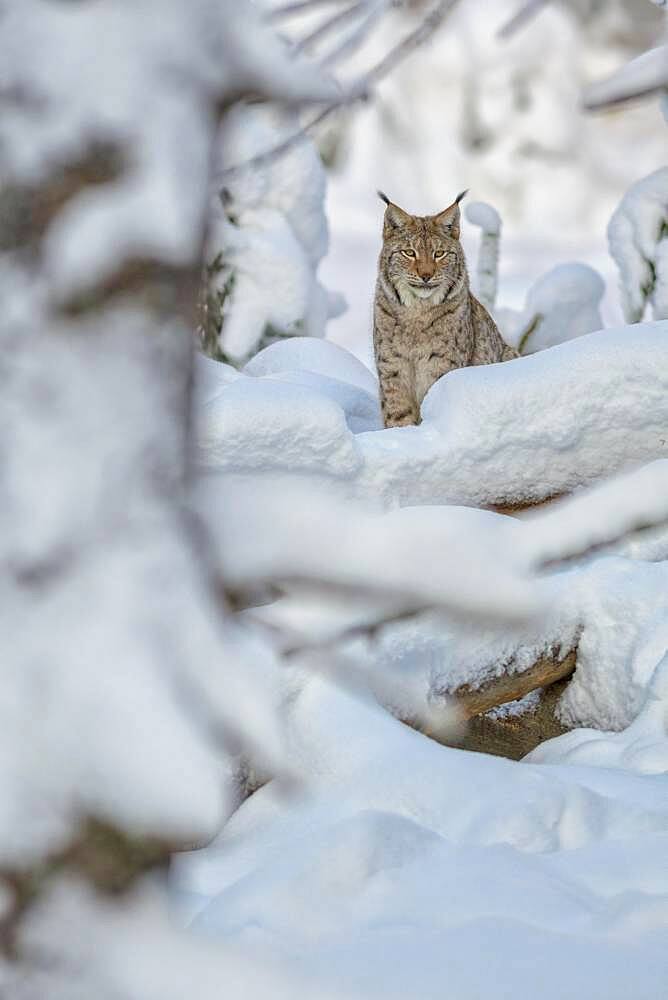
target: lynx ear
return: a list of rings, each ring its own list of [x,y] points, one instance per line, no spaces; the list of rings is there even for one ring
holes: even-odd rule
[[[460,233],[460,213],[459,204],[468,192],[468,189],[460,193],[452,204],[440,213],[433,217],[435,223],[443,228],[455,239],[459,239]]]
[[[382,191],[377,191],[378,195],[386,205],[384,220],[384,230],[392,229],[405,224],[410,220],[411,216],[391,201]]]

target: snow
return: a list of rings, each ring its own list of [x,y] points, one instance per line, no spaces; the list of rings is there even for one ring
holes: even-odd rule
[[[642,0],[632,4],[550,4],[508,42],[499,41],[496,30],[518,11],[515,0],[469,0],[456,6],[437,39],[399,67],[379,88],[376,100],[330,128],[338,143],[327,196],[332,249],[320,268],[324,282],[344,292],[350,308],[345,317],[330,324],[327,335],[366,361],[371,359],[371,308],[381,228],[381,213],[374,189],[388,190],[399,204],[412,204],[419,213],[437,212],[461,189],[470,188],[469,197],[491,203],[503,218],[498,308],[522,310],[529,288],[545,273],[562,262],[578,260],[597,270],[607,283],[598,328],[623,322],[615,285],[616,272],[605,245],[605,228],[624,191],[639,178],[665,165],[666,132],[653,102],[626,104],[618,114],[588,115],[582,113],[582,88],[591,80],[605,76],[659,37],[663,15]],[[476,293],[477,233],[465,223],[462,236]],[[368,46],[376,52],[403,28],[402,13],[397,11],[398,25],[391,23]]]
[[[232,274],[233,284],[225,310],[219,345],[225,356],[238,365],[254,353],[268,328],[284,336],[300,330],[312,336],[323,336],[326,319],[340,308],[317,281],[317,268],[328,247],[327,223],[324,211],[325,172],[313,142],[307,138],[293,147],[287,154],[267,164],[236,172],[237,166],[277,145],[282,139],[300,130],[298,115],[274,107],[239,105],[227,114],[220,141],[220,182],[225,188],[225,208],[216,197],[211,208],[215,223],[210,235],[207,259],[210,264],[222,253],[224,266],[218,280],[224,286]]]
[[[206,467],[240,475],[303,469],[338,481],[350,495],[389,505],[455,503],[482,506],[539,501],[574,489],[629,466],[667,455],[665,433],[668,380],[668,322],[600,331],[509,363],[452,371],[432,387],[423,404],[421,426],[352,434],[340,401],[320,394],[314,381],[293,390],[285,383],[260,379],[235,381],[198,413],[200,457]],[[349,367],[359,370],[350,358]]]
[[[269,375],[282,372],[303,371],[327,376],[352,385],[372,394],[378,394],[378,384],[374,373],[348,351],[329,341],[303,337],[294,337],[269,346],[254,356],[245,366],[243,372],[255,376]]]
[[[546,652],[578,648],[577,671],[559,708],[565,722],[619,730],[630,724],[643,706],[663,635],[664,567],[621,555],[588,564],[587,557],[631,531],[667,521],[666,459],[656,460],[519,521],[490,512],[441,504],[439,472],[449,492],[464,469],[479,486],[489,468],[535,477],[539,459],[551,474],[577,475],[570,487],[603,477],[614,466],[614,427],[627,429],[648,405],[636,434],[619,436],[632,445],[621,465],[641,462],[648,426],[654,454],[662,452],[662,412],[665,323],[596,334],[517,362],[450,373],[432,391],[421,427],[354,434],[345,425],[343,411],[316,375],[304,400],[304,386],[273,381],[279,374],[239,377],[215,398],[216,421],[208,420],[201,446],[209,475],[201,495],[202,508],[214,514],[220,558],[232,583],[242,588],[281,581],[289,587],[283,599],[249,613],[251,619],[283,632],[297,648],[321,643],[344,629],[355,629],[396,613],[402,603],[429,611],[414,622],[387,625],[372,648],[355,638],[351,650],[380,700],[401,717],[426,717],[434,699],[441,704],[461,683],[477,687],[500,673],[524,670]],[[484,408],[515,386],[523,402],[536,406],[546,423],[519,419],[519,429],[528,434],[514,457],[484,436],[487,428],[505,424]],[[336,588],[339,599],[306,597],[295,583],[301,580]],[[394,496],[379,489],[383,460],[404,492]],[[577,566],[541,582],[532,574],[563,559]],[[442,620],[442,612],[483,619],[474,630]],[[267,357],[287,354],[289,364],[301,349],[299,343],[268,349]],[[337,374],[344,374],[345,353],[333,347]],[[504,441],[511,439],[519,405],[513,400],[513,422],[507,421]],[[434,478],[414,475],[416,455]],[[639,389],[628,395],[632,356]],[[465,383],[460,395],[448,399],[447,386]],[[419,482],[419,506],[405,494]],[[506,619],[503,630],[490,623],[496,614]],[[353,503],[352,496],[365,496],[373,507]],[[362,587],[376,599],[359,601]],[[606,466],[588,466],[594,455]],[[660,530],[653,545],[665,545]],[[449,406],[439,405],[441,388]],[[660,377],[655,396],[651,381]],[[499,380],[490,391],[490,375]],[[294,544],[297,522],[300,546]]]
[[[498,274],[499,244],[502,224],[499,214],[492,206],[482,202],[473,202],[466,207],[465,214],[468,221],[481,228],[482,232],[478,254],[477,271],[475,286],[476,293],[480,301],[488,310],[492,311],[496,302]]]
[[[556,266],[538,279],[528,291],[523,310],[518,313],[508,310],[502,311],[498,317],[505,339],[516,347],[522,347],[522,354],[530,354],[601,329],[603,325],[600,308],[605,289],[604,283],[599,273],[587,265],[575,261]]]
[[[197,394],[197,405],[205,405],[222,392],[225,386],[239,378],[240,374],[235,368],[224,363],[215,361],[198,352],[195,356],[195,386]]]
[[[528,713],[534,712],[540,704],[541,698],[541,692],[537,688],[521,698],[511,702],[497,706],[486,713],[489,718],[498,719],[519,718]]]
[[[310,472],[315,475],[353,477],[362,461],[354,445],[354,438],[347,425],[342,407],[335,401],[306,386],[297,386],[271,379],[254,379],[241,377],[198,411],[198,453],[201,464],[217,471],[240,472]]]
[[[646,52],[631,61],[604,80],[595,83],[586,88],[584,96],[584,103],[586,107],[593,109],[604,107],[657,93],[668,88],[668,45],[663,45]]]
[[[550,1000],[563,997],[564,981],[572,997],[602,996],[656,1000],[666,972],[664,884],[655,878],[665,849],[668,802],[665,786],[652,776],[617,775],[592,768],[519,764],[443,748],[399,725],[361,696],[315,674],[291,703],[290,724],[293,753],[309,776],[308,794],[295,800],[280,799],[270,784],[245,803],[212,848],[177,861],[173,878],[186,910],[196,914],[194,929],[251,953],[261,943],[263,954],[291,972],[318,976],[341,996],[401,997],[410,992],[426,999],[448,995],[470,1000],[494,988],[509,996],[535,992]]]
[[[278,343],[240,372],[198,357],[192,394],[191,305],[142,287],[143,261],[190,275],[200,262],[216,110],[243,91],[288,101],[330,100],[340,91],[315,65],[294,58],[252,5],[205,0],[63,5],[26,0],[2,6],[0,169],[29,198],[105,136],[129,155],[117,181],[90,186],[58,209],[46,234],[30,232],[31,246],[0,247],[2,398],[3,627],[0,768],[0,905],[4,915],[0,994],[49,1000],[243,996],[261,999],[525,996],[659,1000],[666,977],[666,658],[665,565],[619,554],[592,561],[587,549],[665,514],[665,462],[656,462],[524,521],[450,504],[507,498],[540,499],[665,454],[666,322],[601,332],[502,366],[452,373],[431,390],[420,428],[378,430],[375,379],[350,356],[328,344]],[[607,729],[577,730],[522,764],[444,748],[398,722],[393,712],[448,736],[453,687],[525,665],[547,643],[564,651],[578,641],[578,669],[559,707],[564,719]],[[250,242],[239,246],[241,295],[261,299],[249,252],[269,275],[261,306],[316,330],[332,304],[312,278],[324,246],[318,175],[307,143],[267,178],[239,181]],[[146,836],[174,846],[212,841],[209,848],[174,861],[169,899],[162,872],[136,879],[124,894],[94,893],[80,826],[89,817],[109,824],[133,843]],[[507,61],[492,56],[486,25],[482,40],[462,47],[459,65],[490,60],[479,108],[487,125],[506,118],[523,142],[537,135],[543,154],[579,149],[569,116],[556,114],[546,89],[524,121],[508,97]],[[546,41],[575,42],[574,22],[563,11],[546,14],[538,34],[514,50],[537,73],[545,61],[571,94],[576,84]],[[497,132],[503,155],[485,160],[510,200],[518,146]],[[138,280],[96,309],[85,293],[108,289],[127,265]],[[231,339],[239,357],[259,316],[250,313]],[[423,126],[434,109],[417,100],[412,111]]]
[[[380,222],[373,187],[421,193],[430,212],[467,184],[499,206],[509,229],[523,221],[522,254],[511,248],[516,316],[539,305],[548,317],[529,357],[500,366],[452,373],[431,389],[419,428],[365,431],[360,402],[378,394],[372,374],[328,342],[280,341],[253,358],[232,386],[223,387],[200,424],[199,444],[207,481],[199,486],[198,510],[208,511],[219,561],[241,591],[259,582],[279,585],[279,599],[244,611],[240,620],[282,645],[287,658],[281,678],[292,789],[271,781],[245,801],[209,848],[175,860],[171,890],[195,937],[273,971],[273,987],[251,984],[257,996],[287,995],[478,1000],[481,996],[660,1000],[668,974],[665,857],[668,827],[665,566],[643,561],[665,555],[665,527],[615,545],[617,534],[665,518],[666,322],[603,330],[600,274],[582,264],[554,265],[575,255],[583,231],[601,232],[614,200],[658,147],[642,135],[599,119],[585,134],[569,109],[577,103],[584,45],[566,8],[553,5],[506,49],[490,45],[495,26],[517,8],[510,3],[460,5],[449,38],[403,68],[351,127],[348,172],[330,198],[338,264],[327,277],[351,299],[352,312],[333,335],[367,358],[371,293]],[[442,747],[397,722],[396,715],[447,739],[453,720],[449,698],[460,683],[481,684],[504,671],[521,670],[546,651],[564,653],[578,645],[577,669],[559,709],[576,728],[519,764]],[[523,520],[452,505],[537,501],[572,490],[577,495]],[[469,100],[485,143],[473,153],[462,152],[456,111]],[[490,590],[516,612],[512,626],[490,620]],[[418,597],[423,613],[375,627]],[[511,573],[512,591],[495,576],[501,562]],[[385,586],[368,593],[372,565]],[[500,713],[532,709],[536,695]],[[620,470],[629,470],[612,482],[582,489]],[[393,98],[393,90],[417,95],[409,105]],[[582,258],[599,265],[591,239]],[[528,110],[515,100],[527,90],[533,99]]]
[[[635,540],[636,558],[653,559],[653,547],[663,545],[668,511],[668,465],[665,460],[658,460],[597,485],[566,502],[554,503],[538,519],[527,515],[528,534],[527,543],[531,558],[537,565],[585,554],[590,550],[600,549],[613,539],[634,531],[641,532],[653,525],[660,525],[659,531],[649,532],[648,554],[642,555],[642,534]],[[625,540],[628,547],[633,541],[633,535]]]
[[[283,483],[280,491],[270,481],[265,489],[255,488],[251,499],[245,481],[233,486],[213,480],[205,484],[202,502],[218,512],[217,537],[221,555],[231,584],[242,587],[258,582],[313,580],[350,593],[359,606],[365,591],[390,601],[408,602],[408,607],[443,606],[458,614],[524,621],[541,610],[548,596],[534,577],[527,574],[524,558],[514,559],[518,549],[511,520],[499,524],[494,515],[470,509],[410,508],[382,514],[326,493]],[[448,559],[434,559],[434,551],[448,553]],[[298,521],[299,547],[295,547],[294,526]]]
[[[501,217],[494,207],[484,202],[476,201],[468,204],[465,208],[465,216],[468,221],[479,227],[485,232],[496,236],[500,235],[501,229]]]
[[[668,318],[668,167],[664,167],[635,183],[626,193],[611,219],[608,228],[609,251],[618,266],[620,287],[625,316],[629,322],[637,322],[642,319],[647,301],[652,304],[654,319]]]
[[[577,728],[556,739],[545,742],[534,750],[526,759],[539,763],[587,765],[626,770],[642,774],[665,774],[668,770],[668,661],[665,654],[656,667],[647,686],[647,696],[642,709],[628,727],[619,732],[607,732],[600,729]]]
[[[593,726],[601,730],[623,731],[657,698],[653,691],[668,639],[668,619],[664,607],[666,564],[644,563],[618,557],[602,559],[552,578],[548,587],[543,580],[543,615],[528,622],[500,627],[483,622],[472,625],[434,611],[409,622],[389,623],[371,645],[360,638],[347,648],[347,655],[362,663],[362,671],[379,700],[399,718],[438,721],[439,710],[447,715],[448,698],[463,684],[476,689],[499,675],[524,671],[543,655],[557,652],[561,658],[577,647],[576,672],[560,702],[558,716],[569,726]],[[283,619],[280,601],[272,614],[255,613],[255,619],[277,625]],[[451,510],[433,508],[432,521],[448,522]],[[668,732],[665,728],[655,735],[655,741],[664,745]],[[314,628],[311,620],[302,618],[301,627],[307,634]],[[520,531],[509,537],[521,548],[524,524]],[[295,606],[289,610],[293,622],[298,620]],[[660,695],[665,713],[665,691]]]
[[[38,94],[42,103],[38,126],[27,128],[20,106],[4,115],[0,131],[4,176],[17,172],[34,184],[55,163],[65,163],[74,152],[84,156],[102,135],[121,155],[133,145],[133,162],[113,187],[89,187],[60,212],[44,242],[45,270],[53,294],[64,300],[82,291],[81,281],[100,282],[114,273],[119,255],[139,258],[159,255],[177,266],[189,261],[197,246],[193,241],[201,220],[200,191],[208,185],[207,112],[195,96],[207,96],[212,103],[223,89],[247,84],[261,92],[264,80],[272,79],[274,91],[292,99],[307,92],[322,100],[338,96],[339,89],[303,60],[288,59],[277,37],[269,31],[252,5],[245,4],[230,18],[225,2],[213,16],[207,0],[195,0],[190,9],[190,31],[183,33],[183,11],[177,0],[144,0],[132,5],[95,4],[92,8],[75,9],[28,0],[4,10],[4,32],[14,40],[3,55],[2,78],[5,89]],[[82,55],[82,60],[63,61],[63,50],[85,52],[91,32],[106,41],[96,56]],[[221,47],[235,51],[234,62],[220,59]],[[193,89],[181,87],[180,76],[193,76]],[[24,52],[40,52],[39,60],[26,62]],[[21,141],[15,141],[18,127],[22,129]]]

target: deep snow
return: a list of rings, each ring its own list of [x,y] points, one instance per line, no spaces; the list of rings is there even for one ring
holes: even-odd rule
[[[664,530],[609,546],[621,533],[668,515],[665,451],[666,323],[598,332],[505,365],[453,372],[430,390],[420,427],[386,431],[353,426],[376,393],[373,374],[333,343],[299,340],[272,345],[235,376],[222,369],[219,392],[213,390],[210,362],[199,362],[207,380],[198,417],[203,476],[199,501],[213,515],[220,562],[237,585],[288,578],[283,598],[242,614],[247,625],[280,632],[300,652],[280,672],[291,786],[273,780],[243,804],[211,847],[176,859],[171,884],[178,908],[196,932],[239,955],[271,962],[279,993],[286,981],[295,983],[293,995],[476,1000],[482,995],[660,1000],[667,977],[668,886],[662,875],[668,839],[668,726],[666,564],[646,561],[668,553]],[[391,717],[421,719],[449,730],[449,694],[460,684],[481,684],[503,668],[521,670],[546,650],[578,645],[577,670],[558,707],[572,731],[541,746],[521,764],[445,748]],[[451,504],[507,498],[537,499],[579,487],[574,498],[520,519]],[[384,627],[374,638],[350,636],[333,657],[331,643],[340,632],[391,615],[406,596],[443,605]],[[355,592],[375,575],[384,585],[373,599]],[[582,489],[605,474],[624,468],[617,480]],[[534,571],[557,560],[558,571],[539,580]],[[329,580],[321,595],[299,584]]]

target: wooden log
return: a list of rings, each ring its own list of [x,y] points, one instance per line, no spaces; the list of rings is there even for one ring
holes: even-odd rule
[[[426,735],[445,745],[519,759],[543,742],[567,731],[555,714],[556,703],[576,667],[576,649],[561,658],[549,653],[539,659],[527,670],[494,678],[478,688],[463,684],[451,694],[444,711],[456,720],[452,725],[425,727],[417,727]],[[517,700],[538,689],[543,689],[538,706],[528,709],[525,713],[505,716],[489,715],[492,709]]]

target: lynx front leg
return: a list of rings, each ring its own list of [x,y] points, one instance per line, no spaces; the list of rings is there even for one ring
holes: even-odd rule
[[[426,394],[436,381],[441,377],[458,366],[448,352],[437,350],[433,351],[425,358],[416,364],[416,398],[420,407]]]
[[[420,414],[413,386],[409,385],[405,375],[400,368],[391,364],[385,365],[379,364],[380,398],[383,421],[386,428],[413,425],[420,423]]]

